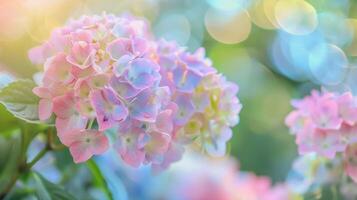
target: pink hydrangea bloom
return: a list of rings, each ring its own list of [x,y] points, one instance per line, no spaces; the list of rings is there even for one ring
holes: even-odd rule
[[[354,147],[357,142],[357,117],[357,99],[349,92],[341,94],[337,94],[325,91],[320,93],[314,90],[310,96],[308,96],[301,100],[294,100],[292,103],[295,109],[286,118],[286,124],[290,129],[291,133],[296,135],[296,141],[300,154],[316,153],[329,159],[334,159],[337,154],[344,153],[346,162],[346,173],[356,181],[356,171],[353,160],[357,159],[357,155],[354,151]]]
[[[29,51],[30,60],[34,63],[44,66],[42,83],[32,91],[41,98],[39,105],[39,115],[41,120],[46,120],[53,116],[55,117],[58,136],[62,143],[69,147],[75,162],[82,162],[112,146],[126,163],[136,167],[142,164],[152,164],[154,170],[161,170],[180,159],[185,147],[191,144],[198,145],[209,153],[215,155],[224,155],[226,147],[226,143],[232,135],[231,128],[238,123],[241,105],[237,97],[238,87],[217,73],[210,60],[205,57],[204,49],[199,49],[194,53],[190,53],[175,43],[154,39],[146,21],[128,16],[100,15],[102,16],[85,16],[77,20],[70,21],[66,26],[54,30],[49,40]],[[111,140],[109,145],[109,134]]]

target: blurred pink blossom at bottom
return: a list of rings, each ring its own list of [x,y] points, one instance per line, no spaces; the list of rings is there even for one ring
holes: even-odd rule
[[[200,154],[188,151],[186,156],[170,168],[162,173],[153,175],[149,166],[144,166],[137,169],[132,168],[126,165],[116,158],[109,151],[103,155],[105,156],[97,157],[96,161],[102,170],[109,171],[113,170],[115,175],[112,174],[106,178],[112,180],[121,180],[126,192],[127,199],[134,200],[144,199],[177,200],[291,200],[300,199],[297,193],[293,193],[290,187],[286,183],[273,184],[269,177],[261,176],[257,176],[253,173],[240,171],[237,162],[233,159],[228,157],[216,159],[203,156]]]
[[[290,192],[288,187],[284,184],[273,185],[269,177],[261,176],[257,176],[252,173],[239,171],[236,163],[232,160],[225,159],[215,160],[206,159],[198,156],[192,156],[193,160],[196,165],[198,165],[196,170],[188,168],[176,174],[177,176],[170,190],[171,194],[169,199],[180,200],[262,200],[284,200],[295,199],[293,194]]]

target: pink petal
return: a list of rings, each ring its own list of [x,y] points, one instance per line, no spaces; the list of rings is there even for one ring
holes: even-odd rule
[[[179,93],[176,97],[176,99],[174,100],[178,107],[178,110],[174,118],[174,121],[176,125],[180,126],[186,124],[192,116],[195,111],[194,108],[194,106],[191,99],[189,95],[184,93]]]
[[[155,124],[158,131],[166,133],[171,133],[173,130],[172,115],[173,111],[171,110],[166,110],[159,113],[156,119],[156,123]]]
[[[169,167],[171,163],[175,162],[181,159],[184,152],[184,149],[182,145],[171,142],[167,152],[165,153],[163,162],[160,164],[153,164],[152,167],[153,171],[156,173],[160,172],[165,169]]]
[[[131,103],[129,107],[131,117],[132,117],[137,120],[148,122],[154,122],[156,118],[159,107],[159,105],[156,98],[154,93],[151,88],[147,88],[140,92],[134,99]]]
[[[83,99],[76,102],[76,110],[82,115],[86,117],[91,118],[95,117],[95,113],[93,108],[89,99]]]
[[[130,61],[132,61],[134,58],[130,55],[125,55],[123,56],[116,61],[113,65],[113,71],[115,75],[119,77],[120,76],[128,69]]]
[[[146,39],[137,37],[138,38],[134,38],[132,44],[132,49],[134,54],[137,55],[142,55],[148,50],[149,46],[148,41]]]
[[[72,64],[80,68],[80,69],[84,69],[88,67],[92,64],[94,57],[95,51],[96,51],[94,47],[90,44],[84,41],[79,41],[74,43],[72,49],[71,54],[67,56],[67,61]]]
[[[91,90],[91,88],[87,80],[88,79],[79,79],[76,83],[74,87],[74,92],[76,97],[83,98],[88,98]]]
[[[92,32],[88,30],[80,30],[78,31],[77,31],[71,34],[73,42],[74,41],[83,41],[89,43],[93,42],[92,41],[93,35],[92,37]]]
[[[357,182],[357,166],[350,165],[348,164],[345,168],[346,172],[351,178],[356,184]]]
[[[132,61],[130,66],[125,74],[125,77],[128,82],[136,88],[141,89],[143,89],[152,86],[155,82],[156,81],[160,80],[161,76],[158,72],[159,66],[155,63],[148,59],[138,58]]]
[[[56,122],[57,134],[60,140],[64,145],[69,146],[72,141],[72,139],[70,135],[69,134],[75,130],[81,130],[85,129],[88,121],[89,120],[85,117],[83,117],[78,115],[74,115],[66,119],[56,118]]]
[[[91,92],[90,97],[91,103],[97,115],[97,121],[99,126],[99,130],[103,131],[114,126],[120,122],[124,120],[125,120],[128,115],[128,110],[122,102],[115,94],[111,89],[103,89],[101,90],[96,90]]]
[[[109,147],[109,142],[106,136],[101,132],[94,130],[75,130],[68,134],[68,141],[71,141],[70,146],[69,144],[70,148],[71,155],[72,155],[75,162],[76,163],[84,162],[91,158],[94,155],[98,155],[104,153]]]
[[[145,149],[148,153],[153,154],[157,154],[164,153],[168,150],[171,139],[170,135],[165,133],[162,133],[154,131],[150,133],[149,132],[150,137],[150,141],[148,143],[145,147]]]
[[[51,100],[47,99],[41,99],[39,103],[39,119],[42,121],[44,121],[50,118],[52,114],[52,109],[53,105]]]
[[[196,72],[190,69],[184,64],[183,63],[179,63],[177,67],[173,70],[173,79],[176,85],[177,89],[183,92],[187,92],[192,93],[195,89],[202,79],[202,76]]]
[[[119,77],[113,76],[110,81],[110,85],[115,91],[118,95],[125,99],[128,99],[134,97],[142,91],[141,89],[137,89],[135,88],[130,84],[126,81],[125,80],[121,80]]]
[[[50,90],[48,88],[39,86],[40,87],[36,87],[32,90],[34,94],[36,94],[38,97],[43,98],[49,99],[53,97],[52,96]]]
[[[76,79],[85,78],[93,74],[95,74],[95,69],[92,67],[88,67],[84,69],[80,68],[76,66],[73,66],[71,70],[71,73]]]
[[[142,163],[144,159],[145,155],[144,151],[138,149],[136,150],[132,150],[128,151],[124,154],[121,154],[121,158],[128,164],[133,167],[139,167]]]
[[[348,92],[338,97],[337,102],[339,106],[339,113],[342,119],[343,118],[346,124],[347,123],[352,126],[356,121],[357,123],[357,106],[356,102],[354,98],[350,92]]]
[[[56,115],[57,117],[62,118],[68,118],[72,116],[74,114],[75,110],[75,102],[74,98],[73,93],[67,93],[67,94],[57,97],[53,99],[53,111]]]
[[[86,161],[90,159],[92,156],[93,155],[88,148],[85,147],[82,143],[78,142],[73,142],[69,149],[75,163],[81,163]]]
[[[32,63],[39,65],[43,64],[46,60],[48,58],[52,55],[53,51],[53,49],[50,43],[48,42],[47,42],[43,44],[43,45],[35,47],[29,50],[28,55],[28,56]]]
[[[122,56],[129,54],[131,54],[132,49],[131,48],[131,41],[128,39],[122,38],[120,38],[113,41],[109,44],[108,43],[107,51],[111,57],[111,58],[115,60],[119,60]]]
[[[311,110],[311,114],[312,120],[314,120],[316,124],[319,128],[339,129],[341,125],[342,121],[342,120],[338,115],[338,107],[337,102],[330,98],[324,98],[320,97],[322,98],[319,103],[319,104],[312,108]]]
[[[69,83],[73,79],[70,73],[72,66],[71,64],[67,62],[66,58],[66,54],[62,53],[58,53],[57,55],[47,60],[45,64],[45,71],[43,77],[43,84],[46,86],[50,85],[57,82]]]

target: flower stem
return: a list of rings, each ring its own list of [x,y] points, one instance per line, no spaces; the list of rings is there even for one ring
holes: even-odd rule
[[[59,150],[63,149],[64,145],[58,145],[54,144],[53,139],[52,130],[50,129],[47,133],[47,142],[45,147],[35,156],[33,160],[27,163],[25,162],[27,161],[23,161],[20,159],[21,162],[19,162],[18,169],[15,174],[11,177],[11,179],[8,184],[0,195],[0,199],[4,199],[7,195],[12,189],[15,185],[19,177],[26,173],[40,160],[45,156],[47,152],[54,150]],[[24,149],[23,153],[26,153],[26,150]],[[21,148],[24,148],[23,144]]]
[[[42,149],[35,157],[32,161],[26,164],[26,170],[30,170],[45,154],[50,150],[48,147],[46,147]]]
[[[47,135],[47,148],[50,150],[55,150],[53,151],[60,150],[61,150],[65,148],[66,147],[62,144],[56,144],[53,137],[53,133],[52,130],[49,130],[48,134]]]
[[[105,180],[102,173],[101,173],[100,169],[93,159],[91,159],[87,161],[87,164],[88,168],[92,174],[93,180],[94,178],[94,183],[102,190],[107,197],[107,199],[112,200],[113,198],[112,194],[108,188],[107,182]]]
[[[92,120],[91,118],[88,124],[87,129],[91,129],[94,123],[95,119],[93,118]]]
[[[336,186],[331,186],[332,196],[333,194],[333,200],[338,200],[338,195]]]
[[[9,183],[6,187],[3,193],[0,194],[0,199],[1,199],[5,198],[8,193],[9,193],[16,183],[18,179],[22,174],[27,172],[28,171],[44,156],[50,149],[46,147],[45,147],[38,153],[32,161],[24,165],[26,166],[22,168],[20,164],[19,168],[15,174],[11,179]]]
[[[19,172],[16,172],[16,173],[11,179],[9,183],[3,191],[4,192],[0,193],[0,199],[4,199],[9,192],[10,192],[12,188],[16,183],[19,176]]]

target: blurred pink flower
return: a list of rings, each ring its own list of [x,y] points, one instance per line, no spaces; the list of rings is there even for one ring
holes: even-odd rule
[[[260,177],[248,172],[239,171],[234,161],[228,159],[212,160],[203,158],[194,154],[187,153],[191,156],[190,160],[186,158],[176,166],[175,166],[171,172],[173,175],[170,180],[169,187],[170,188],[166,198],[162,199],[187,200],[270,200],[291,200],[297,197],[285,184],[281,184],[273,185],[270,178],[262,176]]]
[[[338,94],[327,92],[320,93],[313,90],[311,96],[308,96],[301,100],[294,100],[292,105],[296,108],[286,118],[286,124],[290,129],[291,133],[296,134],[296,141],[300,154],[306,154],[314,152],[329,159],[334,159],[337,153],[344,153],[346,161],[346,173],[352,177],[356,181],[353,164],[352,160],[357,158],[357,154],[353,154],[353,148],[357,141],[357,132],[355,131],[357,127],[357,109],[356,98],[349,92]]]

